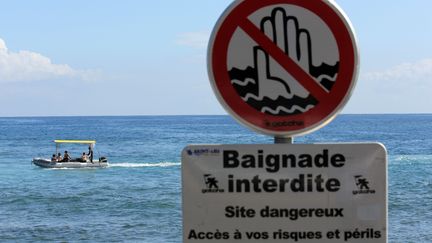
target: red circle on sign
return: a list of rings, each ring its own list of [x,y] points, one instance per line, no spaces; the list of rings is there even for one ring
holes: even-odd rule
[[[280,136],[290,136],[302,134],[313,131],[325,125],[335,117],[345,104],[350,96],[356,80],[358,64],[357,48],[354,35],[348,21],[337,7],[327,1],[317,0],[313,1],[295,0],[279,0],[257,1],[248,0],[234,2],[225,12],[220,19],[213,32],[209,47],[208,62],[209,74],[213,89],[222,105],[239,121],[255,130],[265,134]],[[328,26],[336,41],[339,53],[339,71],[333,86],[329,92],[323,92],[312,87],[317,84],[300,82],[308,91],[317,90],[311,94],[320,101],[317,105],[304,113],[280,116],[264,113],[247,104],[237,92],[231,83],[231,79],[228,72],[228,48],[235,31],[240,28],[247,33],[253,33],[253,27],[248,17],[260,9],[278,4],[285,4],[298,6],[308,10],[316,15]],[[299,70],[298,79],[307,78]],[[267,40],[263,39],[261,43],[265,45]],[[280,53],[274,52],[274,59]],[[258,38],[257,34],[250,38]]]

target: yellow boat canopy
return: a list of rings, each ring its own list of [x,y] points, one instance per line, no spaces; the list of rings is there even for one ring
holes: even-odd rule
[[[94,144],[97,142],[94,140],[54,140],[55,143],[69,143],[84,144]]]

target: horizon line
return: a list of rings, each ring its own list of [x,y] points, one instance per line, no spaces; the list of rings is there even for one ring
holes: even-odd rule
[[[149,114],[145,115],[130,114],[126,115],[27,115],[5,116],[0,116],[0,118],[57,118],[78,117],[164,117],[197,116],[229,116],[233,117],[229,114]],[[422,112],[418,112],[420,113],[341,113],[335,116],[342,115],[432,115],[432,113]]]

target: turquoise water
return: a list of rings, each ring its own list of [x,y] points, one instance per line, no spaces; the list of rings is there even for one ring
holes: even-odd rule
[[[144,116],[140,117],[66,117],[44,118],[0,118],[0,242],[7,242],[78,242],[181,242],[181,208],[180,151],[188,144],[224,143],[228,144],[273,143],[272,138],[254,133],[242,127],[227,116]],[[341,115],[331,124],[315,133],[295,139],[297,143],[360,141],[379,141],[386,145],[390,154],[389,173],[389,242],[432,242],[431,223],[432,215],[432,115]],[[99,153],[109,158],[111,166],[105,169],[41,169],[30,164],[31,158],[39,156],[50,157],[55,149],[53,139],[96,139]],[[87,150],[85,146],[67,147],[74,157]]]

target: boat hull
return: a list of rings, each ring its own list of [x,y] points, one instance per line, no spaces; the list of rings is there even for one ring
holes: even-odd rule
[[[57,169],[66,168],[101,168],[106,167],[108,166],[108,162],[101,162],[97,161],[89,162],[53,162],[46,159],[36,158],[32,160],[32,163],[40,167],[45,168],[59,168]]]

